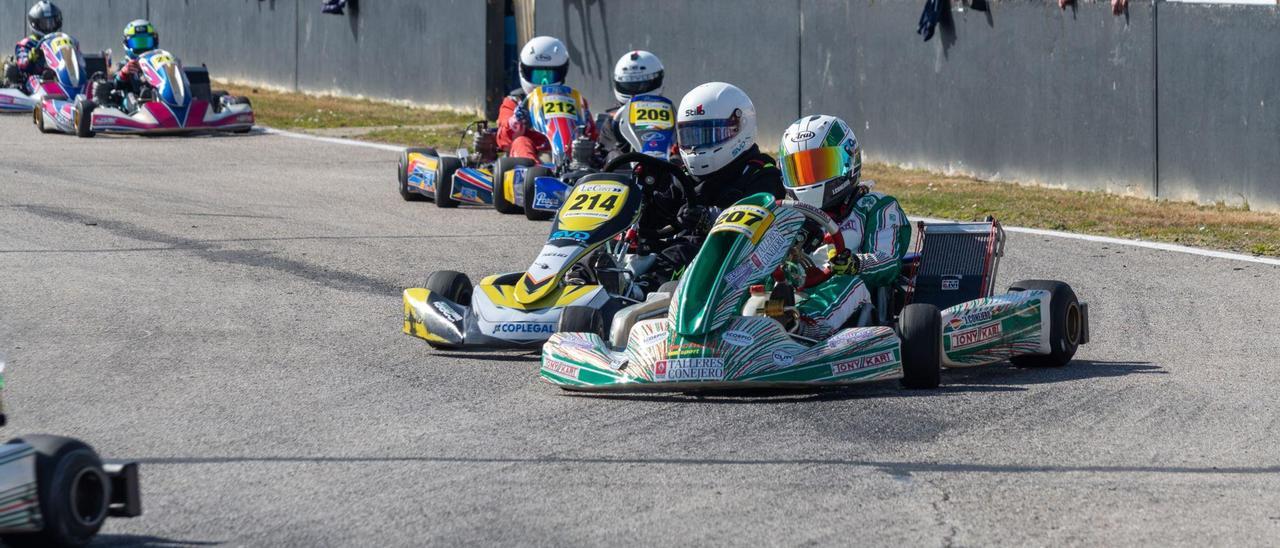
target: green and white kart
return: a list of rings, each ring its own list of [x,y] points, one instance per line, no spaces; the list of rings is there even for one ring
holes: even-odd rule
[[[644,302],[647,287],[638,280],[654,267],[656,256],[645,251],[653,242],[643,240],[637,228],[647,204],[653,204],[654,176],[666,171],[687,201],[694,182],[674,165],[662,159],[640,153],[620,155],[604,167],[605,172],[585,175],[574,185],[552,224],[548,240],[526,271],[487,276],[474,287],[465,274],[447,270],[430,273],[425,287],[405,289],[403,293],[404,333],[424,340],[436,348],[502,348],[537,347],[553,334],[559,322],[568,321],[569,325],[609,317],[626,305]],[[662,238],[679,236],[673,226],[655,235]],[[566,277],[577,264],[576,277],[572,283]]]
[[[1064,282],[1019,282],[1003,295],[991,294],[1004,234],[996,222],[922,225],[917,252],[904,260],[904,273],[897,288],[879,291],[847,327],[825,340],[806,339],[790,332],[798,319],[794,306],[804,295],[773,279],[785,260],[815,269],[801,248],[815,225],[833,239],[837,250],[845,248],[835,224],[823,211],[802,203],[757,193],[723,212],[672,294],[656,291],[647,301],[618,311],[607,330],[591,328],[602,322],[565,324],[543,346],[542,379],[568,390],[597,392],[684,391],[755,387],[812,387],[897,379],[907,388],[934,388],[940,383],[940,368],[975,366],[1010,359],[1022,365],[1064,365],[1088,338],[1087,308]],[[655,309],[666,310],[663,317],[652,318]]]

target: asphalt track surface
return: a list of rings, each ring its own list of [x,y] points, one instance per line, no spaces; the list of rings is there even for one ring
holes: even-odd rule
[[[943,373],[943,389],[908,393],[890,382],[822,393],[772,393],[700,398],[690,396],[588,397],[569,395],[539,381],[532,357],[498,353],[442,353],[401,334],[400,289],[422,283],[430,269],[457,269],[472,275],[523,269],[539,248],[548,226],[482,209],[439,210],[429,203],[406,203],[394,192],[393,153],[268,135],[210,138],[106,138],[40,135],[21,116],[0,118],[0,346],[8,358],[6,400],[10,433],[49,432],[82,437],[108,457],[142,461],[145,516],[107,523],[101,545],[398,545],[807,544],[986,545],[1136,544],[1211,545],[1272,544],[1280,535],[1280,450],[1277,446],[1280,267],[1042,236],[1011,234],[999,282],[1042,277],[1067,279],[1091,305],[1093,340],[1065,369],[1026,370],[1004,365]]]

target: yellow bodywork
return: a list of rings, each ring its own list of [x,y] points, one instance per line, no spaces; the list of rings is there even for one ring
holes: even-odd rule
[[[416,312],[417,307],[426,307],[430,290],[423,288],[410,288],[403,291],[404,315],[404,323],[403,332],[428,341],[440,343],[448,343],[444,339],[427,331],[426,327]]]
[[[514,186],[513,182],[516,169],[510,169],[504,172],[503,180],[495,183],[500,183],[502,187],[501,190],[508,204],[515,204]]]
[[[515,299],[516,286],[510,285],[498,285],[494,283],[500,276],[494,275],[482,280],[477,289],[484,292],[488,299],[497,306],[525,311],[568,306],[589,295],[600,286],[596,285],[585,285],[559,286],[539,300],[529,303],[521,303]],[[428,331],[418,310],[427,310],[430,290],[423,288],[410,288],[403,291],[404,318],[403,333],[435,343],[448,344],[447,340]],[[459,303],[465,306],[471,303]]]

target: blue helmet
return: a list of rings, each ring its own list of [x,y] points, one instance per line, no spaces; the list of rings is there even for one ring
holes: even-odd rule
[[[153,24],[145,19],[138,19],[131,22],[125,27],[123,43],[129,58],[136,58],[145,53],[159,48],[159,36]]]

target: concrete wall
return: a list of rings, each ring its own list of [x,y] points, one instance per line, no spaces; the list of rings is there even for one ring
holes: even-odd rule
[[[1252,207],[1280,210],[1280,8],[1265,6],[1236,6],[1163,3],[1159,5],[1158,49],[1159,61],[1159,194],[1163,197],[1237,203],[1247,200]]]
[[[923,7],[915,2],[893,2],[804,0],[800,68],[802,111],[838,115],[853,125],[871,159],[997,178],[1154,195],[1154,92],[1151,33],[1153,13],[1150,4],[1131,3],[1129,18],[1113,17],[1105,3],[1084,3],[1076,10],[1060,11],[1053,2],[1010,1],[994,4],[991,13],[957,10],[928,43],[913,32]]]
[[[409,99],[413,101],[478,109],[484,107],[486,78],[486,43],[487,4],[480,0],[364,0],[345,17],[321,14],[318,2],[303,0],[298,32],[298,88],[305,91],[329,92]]]
[[[109,49],[113,50],[113,58],[118,60],[123,51],[122,32],[126,24],[134,19],[147,17],[147,0],[56,0],[55,2],[63,12],[63,30],[77,39],[81,45],[82,51],[89,52]],[[18,12],[7,12],[6,19],[13,13],[19,17],[17,33],[26,33],[26,11],[37,2],[33,0],[19,1]],[[9,39],[10,45],[20,34]]]
[[[799,13],[794,2],[779,2],[775,0],[694,0],[678,2],[586,0],[537,0],[535,12],[535,33],[560,37],[569,48],[572,64],[567,81],[585,93],[595,112],[602,111],[615,103],[609,83],[613,65],[622,54],[634,49],[651,50],[663,60],[666,70],[664,94],[678,103],[682,96],[696,85],[711,81],[726,81],[741,87],[752,99],[758,114],[760,134],[772,143],[786,126],[798,117],[797,102],[800,90],[794,64],[799,55]]]
[[[291,89],[296,87],[297,38],[296,33],[299,6],[300,0],[149,0],[150,18],[161,34],[161,46],[172,52],[188,64],[206,64],[214,78],[266,83]],[[314,2],[304,2],[309,6]]]

